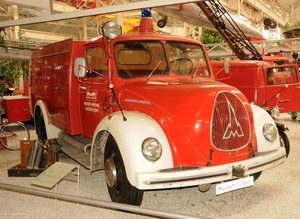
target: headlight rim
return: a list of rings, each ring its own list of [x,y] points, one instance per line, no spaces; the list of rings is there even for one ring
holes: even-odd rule
[[[271,110],[271,114],[272,118],[276,119],[279,118],[280,114],[280,110],[279,110],[278,106],[276,106],[272,109]]]
[[[163,151],[162,146],[159,140],[154,137],[148,137],[142,142],[141,149],[143,156],[149,161],[153,162],[157,161],[161,158],[162,154]],[[156,150],[158,149],[157,155],[153,155],[153,153],[149,150],[151,150],[150,145],[152,141],[152,144],[154,141],[157,145],[155,146],[159,148],[156,148]],[[146,153],[149,152],[151,153]]]
[[[270,122],[268,122],[264,124],[262,132],[263,132],[263,135],[265,139],[269,142],[273,143],[278,137],[278,133],[277,128],[275,124]]]

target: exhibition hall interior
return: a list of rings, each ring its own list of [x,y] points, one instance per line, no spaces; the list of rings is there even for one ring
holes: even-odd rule
[[[0,214],[4,217],[50,218],[161,219],[166,218],[197,219],[244,219],[298,219],[300,214],[294,204],[299,202],[300,193],[297,182],[300,178],[300,166],[298,159],[300,152],[300,0],[67,0],[0,0],[0,198]]]

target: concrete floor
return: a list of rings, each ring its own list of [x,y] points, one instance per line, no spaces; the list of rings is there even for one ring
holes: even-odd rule
[[[300,192],[298,183],[300,179],[300,164],[299,160],[300,152],[300,123],[291,119],[289,114],[282,114],[277,122],[283,123],[287,125],[290,131],[286,132],[289,138],[291,146],[290,155],[284,164],[264,172],[252,187],[216,196],[216,189],[214,185],[208,192],[202,193],[195,187],[167,190],[145,191],[144,198],[141,208],[150,209],[178,214],[178,218],[185,218],[192,217],[222,219],[226,218],[231,219],[238,219],[243,218],[252,219],[293,219],[300,218],[300,212],[297,207],[300,202]],[[152,218],[164,218],[164,217],[145,215],[122,211],[111,208],[98,207],[58,200],[15,192],[0,189],[0,217],[9,216],[11,218],[23,216],[27,218],[99,218],[117,218],[128,219],[137,218],[141,219]],[[20,161],[20,153],[16,151],[0,150],[0,183],[4,183],[19,186],[70,195],[77,195],[77,183],[64,180],[59,183],[57,188],[49,189],[44,189],[31,185],[35,177],[8,177],[7,169],[17,165]],[[91,174],[87,170],[80,167],[79,195],[90,198],[110,202],[105,183],[104,176],[102,171]],[[62,154],[59,159],[59,161],[77,165],[74,161]],[[180,214],[188,215],[185,217],[180,217]]]

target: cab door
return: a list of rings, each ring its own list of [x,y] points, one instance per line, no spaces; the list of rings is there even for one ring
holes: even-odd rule
[[[299,77],[296,65],[281,65],[279,66],[265,67],[264,70],[266,78],[266,93],[265,106],[272,108],[278,106],[281,113],[287,112],[300,111],[300,103],[299,99],[300,95],[300,86]]]
[[[107,114],[105,110],[105,102],[107,98],[108,88],[107,66],[107,62],[106,55],[104,48],[100,47],[91,47],[86,50],[85,60],[86,58],[86,67],[85,65],[86,72],[85,77],[79,80],[79,94],[80,108],[80,112],[82,127],[82,135],[88,138],[92,138],[96,127],[98,124]]]

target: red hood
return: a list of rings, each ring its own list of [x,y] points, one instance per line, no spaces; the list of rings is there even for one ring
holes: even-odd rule
[[[217,153],[224,153],[224,151],[218,150],[213,146],[211,135],[212,124],[211,123],[213,115],[212,109],[214,108],[217,94],[221,91],[227,91],[234,92],[236,95],[245,105],[247,113],[251,109],[245,97],[238,91],[232,87],[222,83],[210,80],[202,81],[193,79],[187,80],[158,81],[138,82],[130,83],[122,86],[122,92],[119,96],[121,105],[123,110],[133,110],[142,112],[154,118],[161,126],[167,135],[172,149],[174,160],[174,164],[180,166],[190,165],[199,166],[203,166],[209,163],[215,164],[225,163],[224,156],[218,156]],[[239,160],[249,156],[250,150],[239,151],[238,155],[225,159]],[[213,149],[215,155],[211,156],[210,154]],[[223,157],[223,160],[218,160],[217,157]],[[194,157],[194,160],[189,158]]]

